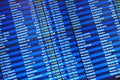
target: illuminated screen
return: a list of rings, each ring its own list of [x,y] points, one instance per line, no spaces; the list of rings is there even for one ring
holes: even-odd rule
[[[0,80],[120,80],[120,0],[0,0]]]

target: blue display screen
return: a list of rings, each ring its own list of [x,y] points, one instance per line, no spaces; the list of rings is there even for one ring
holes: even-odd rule
[[[0,80],[120,80],[120,22],[120,0],[0,0]]]

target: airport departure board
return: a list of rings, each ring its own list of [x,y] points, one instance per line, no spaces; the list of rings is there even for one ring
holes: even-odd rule
[[[120,0],[0,0],[0,80],[120,80]]]

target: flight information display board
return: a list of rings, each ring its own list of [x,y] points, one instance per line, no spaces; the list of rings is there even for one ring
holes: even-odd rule
[[[120,74],[120,5],[120,0],[0,0],[0,80],[119,80]]]

